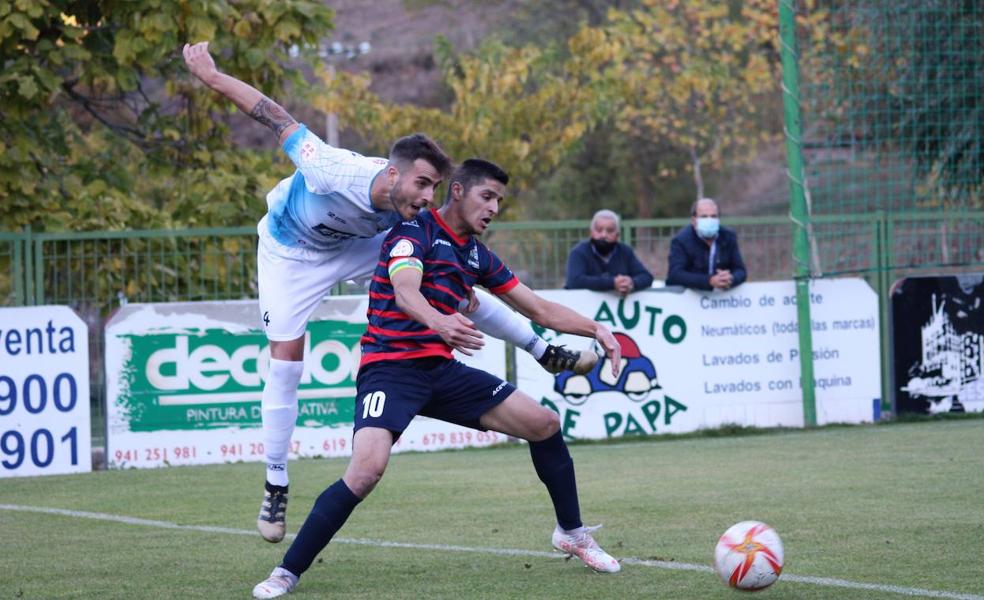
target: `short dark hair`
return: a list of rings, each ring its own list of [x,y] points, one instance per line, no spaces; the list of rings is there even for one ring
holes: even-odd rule
[[[424,160],[434,167],[445,178],[452,169],[452,161],[439,145],[429,137],[421,133],[416,133],[399,139],[392,145],[389,155],[389,160],[399,168],[411,165],[418,159]]]
[[[500,167],[494,163],[480,158],[469,158],[462,162],[454,171],[449,181],[447,195],[447,202],[452,199],[451,186],[455,183],[460,183],[465,194],[473,186],[487,179],[493,179],[505,185],[509,183],[509,175]]]

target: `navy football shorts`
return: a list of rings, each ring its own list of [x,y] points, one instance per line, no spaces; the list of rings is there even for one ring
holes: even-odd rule
[[[371,363],[360,369],[357,379],[357,391],[354,421],[355,432],[364,427],[376,427],[390,430],[398,438],[417,414],[424,416],[483,431],[479,423],[480,417],[503,401],[516,390],[514,385],[484,371],[467,366],[457,360],[435,357]]]

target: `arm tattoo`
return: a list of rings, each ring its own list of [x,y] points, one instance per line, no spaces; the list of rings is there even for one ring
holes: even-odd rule
[[[250,112],[250,116],[262,124],[274,130],[278,136],[289,126],[295,123],[295,120],[279,105],[263,96]]]

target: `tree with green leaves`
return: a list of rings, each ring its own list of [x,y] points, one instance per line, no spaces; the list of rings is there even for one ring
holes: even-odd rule
[[[897,173],[911,191],[884,208],[909,207],[915,198],[921,208],[979,208],[984,205],[984,45],[984,10],[979,2],[960,0],[883,0],[879,2],[826,2],[824,15],[832,34],[816,42],[809,64],[813,87],[828,93],[810,99],[810,106],[831,140],[849,140],[855,147],[885,155],[898,155]],[[870,193],[860,200],[871,210],[877,200]]]
[[[107,0],[0,0],[0,49],[4,67],[0,77],[0,230],[15,231],[28,227],[37,232],[154,229],[254,224],[265,209],[264,194],[289,171],[271,143],[267,151],[248,150],[233,144],[225,118],[237,109],[194,83],[182,64],[180,48],[186,42],[212,38],[230,71],[248,79],[268,93],[302,98],[312,88],[301,75],[300,66],[317,64],[315,53],[288,62],[288,51],[292,46],[311,47],[332,28],[332,12],[319,0],[217,0],[209,2],[141,0],[114,2]],[[168,251],[150,265],[138,259],[149,252],[151,239],[116,240],[105,252],[81,253],[69,261],[46,261],[43,276],[48,281],[73,281],[95,313],[106,311],[118,297],[154,301],[207,297],[216,289],[249,290],[254,271],[234,259],[244,251],[238,240],[169,242]],[[11,286],[0,279],[0,290]]]
[[[0,50],[5,68],[0,76],[0,229],[69,230],[142,228],[246,224],[263,212],[262,196],[282,172],[270,152],[249,152],[230,144],[224,117],[233,108],[190,82],[179,57],[184,42],[213,39],[230,71],[252,81],[265,92],[303,97],[310,88],[295,61],[287,68],[290,46],[311,47],[332,28],[332,12],[317,0],[300,0],[290,3],[265,0],[190,2],[79,0],[14,0],[0,3]],[[312,52],[300,61],[313,66],[318,59]]]

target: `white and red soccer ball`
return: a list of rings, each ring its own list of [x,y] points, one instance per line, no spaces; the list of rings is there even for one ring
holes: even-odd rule
[[[720,537],[715,550],[714,568],[727,585],[742,590],[759,590],[767,587],[777,580],[782,570],[784,562],[784,552],[782,543],[777,533],[767,524],[756,521],[743,521],[732,526]]]

